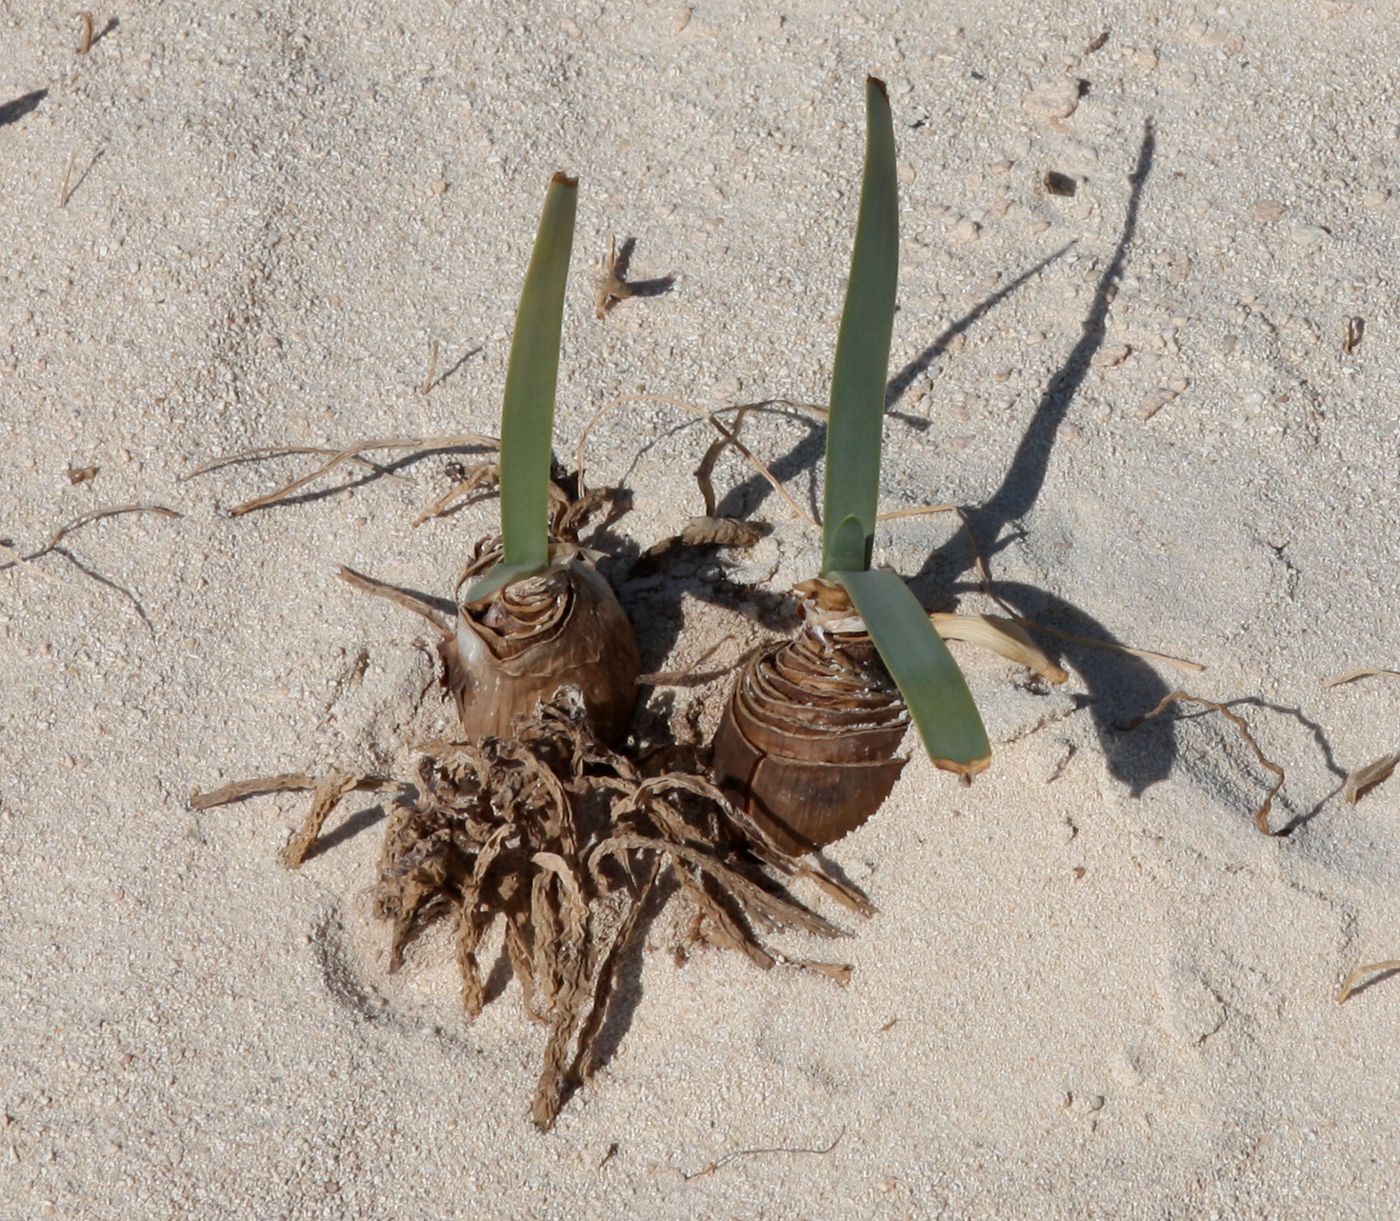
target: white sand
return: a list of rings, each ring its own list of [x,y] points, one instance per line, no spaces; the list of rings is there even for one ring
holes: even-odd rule
[[[24,552],[87,509],[149,501],[185,514],[103,521],[66,540],[71,552],[0,572],[0,1214],[7,1216],[1391,1216],[1400,1175],[1400,978],[1337,1005],[1337,985],[1358,962],[1400,956],[1400,778],[1348,808],[1339,773],[1400,746],[1400,682],[1321,686],[1350,665],[1400,666],[1395,610],[1400,434],[1398,21],[1393,3],[1111,4],[699,4],[683,29],[673,6],[170,0],[116,11],[121,24],[81,58],[71,5],[0,0],[0,103],[47,88],[35,109],[0,128],[0,535]],[[1041,695],[1008,666],[959,648],[998,747],[993,772],[965,791],[916,756],[884,811],[830,854],[880,906],[837,950],[856,967],[850,987],[709,952],[676,966],[670,918],[653,927],[632,1024],[610,1064],[543,1137],[527,1121],[543,1032],[522,1022],[516,986],[466,1027],[446,943],[429,938],[398,977],[384,975],[385,932],[367,914],[379,829],[366,827],[292,875],[278,859],[303,803],[259,800],[196,817],[186,795],[229,778],[361,761],[407,766],[410,733],[445,720],[411,619],[340,584],[337,563],[445,594],[493,504],[410,531],[413,513],[445,486],[441,457],[315,501],[231,520],[220,511],[302,469],[291,459],[179,482],[196,462],[249,446],[494,429],[516,294],[549,171],[583,178],[558,427],[570,443],[596,404],[637,388],[696,401],[824,396],[854,215],[866,70],[890,80],[902,168],[903,250],[896,370],[957,324],[960,337],[910,384],[888,426],[887,503],[989,503],[1002,590],[1034,615],[1201,661],[1190,676],[1067,645],[1068,689]],[[700,508],[689,473],[709,439],[670,408],[643,404],[611,418],[594,451],[599,477],[628,479],[638,504],[619,532],[644,547]],[[629,593],[654,666],[684,664],[725,634],[731,662],[758,629],[708,600],[705,566],[676,586]],[[1262,837],[1250,818],[1270,779],[1218,716],[1117,731],[1177,683],[1240,708],[1289,777],[1272,824],[1306,820],[1289,838]],[[719,479],[777,531],[740,565],[776,590],[812,573],[816,543],[786,507],[727,459]],[[931,605],[971,575],[947,517],[891,528],[882,558],[910,576]],[[634,275],[677,274],[675,291],[594,320],[586,271],[613,233],[637,238]],[[1123,230],[1147,120],[1157,133],[1125,264],[1087,375],[1065,371]],[[807,496],[814,452],[800,420],[755,421],[749,440]],[[1072,115],[1055,121],[1022,100],[1067,73],[1090,84]],[[431,338],[455,372],[420,395]],[[967,314],[1070,242],[1075,244],[969,323]],[[753,1153],[684,1179],[740,1149],[830,1146],[831,1153]],[[1049,169],[1080,179],[1073,199],[1044,194]],[[1360,347],[1342,352],[1350,316],[1366,320]],[[724,684],[698,696],[713,726]],[[72,487],[68,463],[100,472]]]

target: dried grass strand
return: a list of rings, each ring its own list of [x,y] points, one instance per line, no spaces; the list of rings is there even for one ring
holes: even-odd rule
[[[824,1156],[830,1154],[837,1146],[844,1136],[846,1130],[844,1126],[829,1145],[821,1148],[807,1148],[782,1146],[749,1148],[736,1150],[694,1172],[681,1172],[683,1180],[688,1181],[714,1173],[729,1163],[744,1157],[782,1153]]]
[[[1400,671],[1395,670],[1364,667],[1349,670],[1325,682],[1325,687],[1332,688],[1365,678],[1376,677],[1395,679],[1400,679]]]
[[[1206,667],[1188,659],[1091,637],[1043,624],[1023,615],[1003,600],[995,591],[995,582],[975,535],[967,512],[960,507],[955,507],[974,555],[974,564],[982,592],[992,599],[1010,618],[1024,627],[1040,631],[1090,647],[1136,657],[1159,664],[1163,664],[1191,672],[1204,672]]]
[[[252,448],[213,459],[179,476],[177,482],[184,482],[231,465],[287,456],[316,455],[328,455],[333,457],[342,453],[342,449],[330,446],[269,446]],[[384,477],[407,483],[415,482],[409,477],[395,472],[380,464],[356,454],[349,460],[367,468]]]
[[[634,402],[649,402],[676,407],[708,422],[728,444],[732,445],[784,500],[799,518],[814,528],[818,528],[818,522],[788,491],[780,479],[712,412],[702,407],[674,397],[642,393],[635,393],[617,397],[599,407],[584,428],[576,447],[576,466],[580,498],[585,494],[586,446],[590,435],[603,416],[616,408]],[[792,405],[786,400],[773,399],[743,405],[732,410],[746,411],[773,405]]]
[[[1347,775],[1344,784],[1344,796],[1349,805],[1355,806],[1362,796],[1388,779],[1400,765],[1400,752],[1396,752],[1351,770]]]
[[[1152,710],[1132,720],[1124,727],[1126,731],[1131,731],[1162,713],[1173,704],[1180,702],[1197,704],[1222,715],[1235,726],[1240,736],[1250,748],[1260,765],[1277,777],[1265,798],[1254,814],[1255,827],[1266,836],[1277,837],[1283,833],[1271,830],[1268,820],[1274,799],[1282,788],[1285,780],[1284,768],[1267,758],[1251,733],[1246,721],[1226,705],[1196,696],[1181,690],[1174,690],[1166,695]]]
[[[96,509],[83,514],[59,527],[39,550],[26,557],[32,561],[53,550],[65,537],[90,524],[113,517],[136,513],[150,513],[170,519],[180,519],[184,515],[163,505],[139,503],[134,503],[119,506]]]
[[[241,503],[229,510],[230,517],[238,517],[284,500],[346,462],[354,460],[367,452],[396,449],[419,450],[435,450],[471,447],[499,449],[499,439],[480,434],[463,433],[443,436],[392,438],[360,442],[335,452],[330,459],[309,473],[285,484],[271,492]],[[217,459],[196,471],[190,472],[188,478],[233,459]]]
[[[1362,984],[1368,977],[1393,974],[1400,971],[1400,959],[1395,960],[1384,960],[1359,966],[1349,974],[1339,990],[1337,997],[1338,1003],[1344,1003]]]

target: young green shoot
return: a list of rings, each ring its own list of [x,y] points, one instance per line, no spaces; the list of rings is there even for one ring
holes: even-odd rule
[[[564,295],[574,234],[578,180],[556,173],[551,181],[520,300],[505,383],[500,450],[500,488],[503,559],[468,590],[463,600],[469,604],[484,600],[514,582],[544,571],[550,563],[548,514],[551,446],[561,338]]]
[[[870,569],[877,512],[881,441],[898,269],[897,175],[892,117],[884,83],[873,77],[867,79],[867,144],[855,246],[834,363],[826,457],[822,575],[846,589],[884,663],[906,701],[931,760],[968,778],[987,767],[991,751],[981,719],[963,676],[917,600],[897,573]]]

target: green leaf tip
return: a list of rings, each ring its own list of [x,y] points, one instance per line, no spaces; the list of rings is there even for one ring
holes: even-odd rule
[[[892,115],[884,83],[872,76],[866,86],[867,138],[858,220],[850,273],[834,360],[827,439],[822,572],[869,568],[877,512],[881,440],[898,271],[898,189]],[[851,547],[849,520],[854,518],[862,533],[858,556]]]
[[[552,432],[561,343],[564,296],[573,241],[577,201],[577,180],[556,172],[550,182],[518,308],[504,392],[500,455],[501,522],[504,548],[503,564],[512,570],[514,579],[542,570],[549,564],[548,506]]]
[[[881,658],[908,705],[927,752],[935,766],[958,773],[967,780],[989,767],[991,750],[982,720],[962,673],[916,598],[900,576],[889,570],[832,571],[828,576],[847,591]]]

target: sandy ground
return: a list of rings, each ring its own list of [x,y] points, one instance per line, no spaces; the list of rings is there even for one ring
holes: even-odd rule
[[[1400,980],[1384,980],[1339,1006],[1337,985],[1357,963],[1400,956],[1400,779],[1347,806],[1341,775],[1400,744],[1400,682],[1323,683],[1353,665],[1400,666],[1396,631],[1400,21],[1393,3],[944,3],[610,4],[181,0],[94,11],[101,39],[82,57],[71,4],[0,0],[0,538],[25,555],[80,513],[139,502],[172,508],[94,522],[0,581],[0,1213],[9,1216],[1386,1216],[1400,1180]],[[398,467],[399,479],[348,476],[295,504],[230,520],[228,507],[306,468],[288,458],[181,481],[200,461],[246,448],[495,429],[514,303],[548,173],[565,168],[583,180],[558,421],[566,445],[601,402],[638,391],[714,406],[774,396],[823,401],[853,224],[867,70],[889,79],[901,160],[903,252],[885,498],[890,507],[946,500],[969,506],[1006,599],[1045,622],[1197,660],[1194,674],[1046,638],[1073,676],[1050,694],[1005,663],[959,648],[997,747],[993,771],[966,791],[915,756],[885,810],[829,853],[880,907],[838,950],[856,969],[850,987],[710,951],[676,964],[677,913],[655,923],[612,1058],[545,1136],[527,1118],[543,1031],[522,1021],[516,985],[467,1027],[446,941],[430,938],[392,979],[366,899],[379,844],[371,800],[350,806],[332,848],[293,875],[278,860],[303,804],[266,799],[196,816],[188,793],[240,776],[342,764],[409,765],[409,735],[447,722],[415,622],[336,580],[338,563],[445,594],[494,503],[410,530],[415,511],[448,485],[442,454]],[[720,577],[782,590],[814,570],[813,533],[747,469],[727,458],[718,475],[728,508],[774,523],[756,551],[622,586],[652,667],[684,665],[717,642],[726,666],[766,630]],[[690,474],[709,438],[669,405],[638,400],[608,417],[591,452],[596,475],[634,488],[612,570],[701,508]],[[984,607],[950,518],[891,526],[879,549],[931,606]],[[1178,685],[1237,706],[1288,778],[1264,837],[1251,818],[1272,779],[1218,715],[1120,727]],[[674,290],[594,318],[587,273],[613,235],[635,238],[634,276],[676,275]],[[813,493],[821,436],[792,414],[754,420],[747,437],[804,501]],[[712,729],[726,685],[668,695]],[[1075,180],[1073,197],[1046,193],[1050,170]],[[433,341],[441,380],[421,394]]]

